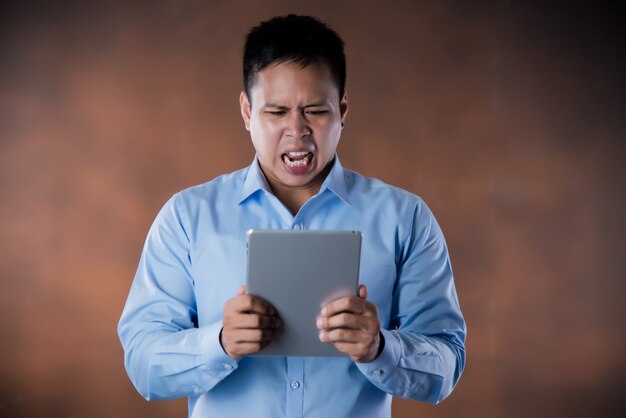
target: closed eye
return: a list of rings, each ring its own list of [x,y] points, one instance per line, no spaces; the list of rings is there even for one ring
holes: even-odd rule
[[[307,110],[307,112],[306,113],[314,116],[323,115],[328,113],[328,111],[326,110]]]
[[[285,110],[266,110],[265,113],[275,116],[281,116],[286,114],[288,112]]]

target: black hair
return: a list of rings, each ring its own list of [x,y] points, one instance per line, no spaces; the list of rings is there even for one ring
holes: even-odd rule
[[[246,37],[243,60],[243,75],[244,89],[249,98],[251,89],[255,82],[256,74],[272,63],[290,62],[298,63],[303,68],[313,64],[326,63],[337,85],[340,101],[344,94],[346,75],[346,65],[344,51],[344,42],[335,31],[315,17],[290,14],[286,16],[275,17],[252,28]]]

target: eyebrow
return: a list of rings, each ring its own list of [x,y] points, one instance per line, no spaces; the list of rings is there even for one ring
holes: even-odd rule
[[[265,108],[272,107],[270,108],[288,109],[288,106],[280,105],[275,103],[269,102],[264,105]]]
[[[317,102],[309,104],[305,106],[304,107],[304,108],[313,107],[321,107],[326,106],[329,104],[326,102]]]
[[[271,102],[269,102],[264,105],[265,109],[266,108],[290,109],[288,108],[290,107]],[[327,106],[328,104],[329,103],[323,101],[321,102],[315,102],[304,106],[301,108],[320,107]]]

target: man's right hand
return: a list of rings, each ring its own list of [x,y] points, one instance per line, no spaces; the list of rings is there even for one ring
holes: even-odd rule
[[[257,297],[245,294],[245,287],[241,286],[238,291],[237,296],[227,301],[224,307],[223,327],[220,336],[220,342],[226,354],[236,361],[245,356],[259,351],[270,343],[273,337],[278,333],[282,323],[275,310],[269,303]]]

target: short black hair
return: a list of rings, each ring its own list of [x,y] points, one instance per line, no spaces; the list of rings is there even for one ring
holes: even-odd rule
[[[246,37],[243,59],[243,75],[244,89],[249,98],[251,89],[255,82],[256,74],[272,63],[290,62],[298,63],[303,68],[313,64],[323,63],[327,64],[337,85],[340,101],[344,94],[346,75],[346,63],[344,51],[344,42],[335,31],[315,17],[289,14],[291,15],[275,17],[252,28]]]

